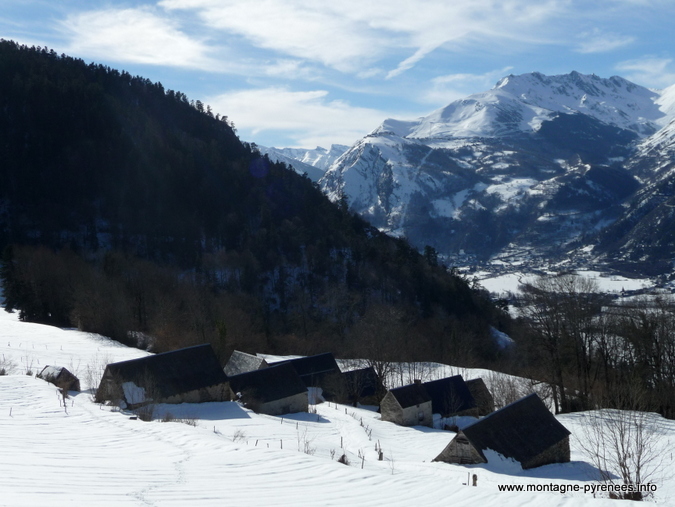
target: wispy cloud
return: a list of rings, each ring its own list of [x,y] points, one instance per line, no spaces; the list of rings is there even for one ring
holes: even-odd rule
[[[466,39],[486,41],[544,41],[551,32],[544,25],[560,15],[566,2],[562,0],[548,0],[533,6],[531,0],[506,0],[498,3],[493,0],[422,0],[415,2],[404,0],[375,1],[345,0],[338,2],[326,2],[322,0],[260,0],[254,3],[231,0],[161,0],[158,5],[168,10],[194,10],[205,25],[242,37],[252,45],[287,56],[313,61],[342,72],[358,74],[368,70],[369,66],[385,57],[398,58],[398,62],[388,72],[387,77],[392,78],[411,68],[433,51],[450,43]]]
[[[616,65],[616,69],[621,72],[623,76],[632,81],[649,86],[667,87],[675,84],[675,66],[673,60],[669,58],[663,58],[652,56],[646,56],[643,58],[624,61]]]
[[[282,134],[291,139],[293,145],[301,147],[328,146],[332,143],[351,144],[366,134],[362,125],[368,125],[373,129],[388,115],[384,112],[367,108],[355,107],[343,101],[332,100],[326,90],[294,91],[284,88],[271,88],[242,90],[209,98],[207,102],[212,105],[215,111],[226,114],[235,120],[237,128],[247,130],[254,136],[264,131],[274,131]]]
[[[580,35],[580,41],[577,48],[577,52],[586,54],[591,53],[595,53],[608,52],[631,44],[635,41],[635,37],[603,32],[597,28],[589,32],[585,32]]]
[[[221,65],[210,54],[210,50],[207,44],[190,37],[184,33],[174,21],[160,15],[151,8],[136,8],[134,9],[112,9],[91,11],[69,15],[61,24],[62,30],[70,42],[67,51],[78,55],[124,62],[215,70]]]
[[[346,16],[333,3],[296,0],[261,0],[254,2],[207,0],[163,0],[158,4],[168,10],[196,10],[202,22],[211,28],[228,32],[243,37],[252,45],[284,55],[313,61],[346,72],[354,72],[363,65],[376,59],[383,49],[367,20]]]

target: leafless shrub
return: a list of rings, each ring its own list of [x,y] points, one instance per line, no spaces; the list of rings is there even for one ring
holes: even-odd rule
[[[173,413],[169,411],[164,413],[162,419],[161,417],[161,422],[176,422],[186,424],[190,426],[197,427],[197,419],[193,417],[187,417],[179,418],[173,415]]]
[[[167,411],[164,415],[161,420],[161,422],[172,422],[176,421],[176,419],[174,415],[171,412]]]
[[[146,422],[154,420],[154,414],[155,408],[154,404],[147,404],[137,409],[136,412],[138,416],[141,420]]]
[[[245,442],[247,437],[244,431],[240,429],[237,429],[234,433],[232,437],[232,441],[236,443],[239,442]]]
[[[183,424],[194,427],[197,427],[197,418],[193,417],[184,417],[177,420],[177,421]]]
[[[97,392],[101,382],[106,366],[113,361],[108,355],[100,356],[96,355],[93,359],[93,362],[88,364],[85,368],[83,374],[83,378],[84,382],[88,387],[90,395],[97,402]]]
[[[640,491],[639,486],[644,487],[650,483],[663,480],[666,469],[665,459],[668,454],[663,447],[670,447],[669,441],[664,444],[658,432],[657,423],[659,418],[657,414],[643,411],[643,398],[634,390],[623,394],[622,404],[627,410],[606,409],[589,412],[583,415],[585,422],[579,441],[579,445],[592,464],[598,469],[603,482],[610,484],[627,486],[631,491],[613,493],[613,497],[634,500],[643,500],[652,495],[651,490]]]
[[[13,374],[16,370],[17,366],[11,359],[7,358],[3,354],[0,360],[0,376]]]
[[[537,393],[540,398],[546,403],[551,399],[551,393],[550,386],[544,383],[534,380],[512,376],[496,372],[490,372],[484,379],[489,390],[493,397],[496,411],[497,410],[526,396],[532,393]]]
[[[307,429],[306,427],[302,433],[298,432],[297,436],[298,444],[298,451],[303,452],[309,455],[314,455],[316,451],[316,447],[312,445],[314,438],[309,438]]]

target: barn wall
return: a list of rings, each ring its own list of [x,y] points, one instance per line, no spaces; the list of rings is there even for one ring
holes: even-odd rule
[[[463,464],[461,465],[485,463],[485,461],[481,455],[470,443],[464,434],[460,431],[446,447],[433,461],[441,461],[454,464]]]
[[[430,401],[417,405],[405,408],[402,408],[394,396],[389,391],[380,403],[381,420],[388,421],[404,426],[432,426],[433,422],[432,405]],[[419,416],[422,413],[421,421]]]
[[[401,424],[405,426],[432,426],[433,422],[432,403],[430,401],[403,409],[402,423]]]
[[[548,448],[544,451],[536,456],[522,463],[521,464],[524,469],[534,468],[548,464],[557,463],[565,463],[570,461],[570,454],[569,435],[556,444]]]
[[[168,404],[191,403],[230,401],[230,394],[229,383],[222,383],[215,385],[190,391],[169,397],[160,399],[159,402]]]
[[[98,388],[96,392],[95,400],[100,403],[106,401],[111,401],[122,400],[124,397],[121,387],[121,380],[115,378],[106,367]]]
[[[283,399],[261,404],[256,412],[269,415],[281,415],[290,413],[307,412],[308,410],[308,393],[306,391],[293,396],[284,398]]]
[[[389,391],[384,397],[380,403],[381,420],[395,423],[401,425],[403,424],[403,410],[394,396]]]

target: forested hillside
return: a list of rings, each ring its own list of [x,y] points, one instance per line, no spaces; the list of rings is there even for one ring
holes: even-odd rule
[[[433,248],[421,255],[404,240],[387,237],[347,210],[346,202],[334,206],[309,179],[298,175],[283,164],[274,163],[240,140],[228,118],[213,114],[208,106],[146,79],[39,48],[24,47],[8,41],[0,41],[0,245],[4,249],[1,276],[8,310],[20,310],[23,319],[95,331],[158,351],[209,341],[224,359],[234,347],[257,352],[308,353],[329,349],[341,355],[376,356],[394,359],[432,359],[456,364],[495,359],[499,353],[490,336],[490,325],[508,332],[509,317],[438,263]]]

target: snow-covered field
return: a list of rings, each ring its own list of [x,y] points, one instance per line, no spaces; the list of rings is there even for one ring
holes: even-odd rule
[[[493,294],[502,295],[510,292],[514,294],[519,293],[521,284],[530,283],[538,277],[534,274],[522,271],[515,271],[510,273],[494,276],[487,272],[482,272],[476,273],[480,283],[483,287]],[[605,293],[619,293],[623,291],[633,291],[643,289],[653,285],[649,279],[633,279],[618,275],[607,275],[598,271],[586,270],[579,270],[575,272],[580,276],[593,280],[598,286],[599,291]]]
[[[84,390],[97,381],[105,363],[143,356],[148,353],[128,348],[99,336],[18,321],[15,314],[0,313],[0,366],[10,370],[10,375],[0,376],[0,506],[145,506],[353,505],[392,506],[443,505],[481,507],[617,505],[613,500],[593,498],[592,494],[499,492],[498,484],[591,484],[596,470],[579,453],[575,439],[584,420],[582,413],[558,417],[572,432],[572,462],[523,471],[513,462],[496,460],[485,466],[458,466],[431,462],[455,434],[428,428],[405,428],[381,421],[375,410],[323,403],[314,412],[277,417],[257,415],[233,402],[157,406],[152,423],[130,418],[133,414],[93,403],[89,392],[73,393],[64,404],[55,386],[33,377],[46,364],[65,366],[79,376]],[[670,479],[659,482],[655,500],[662,505],[672,505],[675,481]],[[664,453],[671,452],[667,439],[675,434],[675,421],[660,420]],[[470,473],[478,475],[478,487],[466,486]],[[344,452],[350,466],[336,462]],[[377,446],[383,450],[384,461],[378,461]]]

